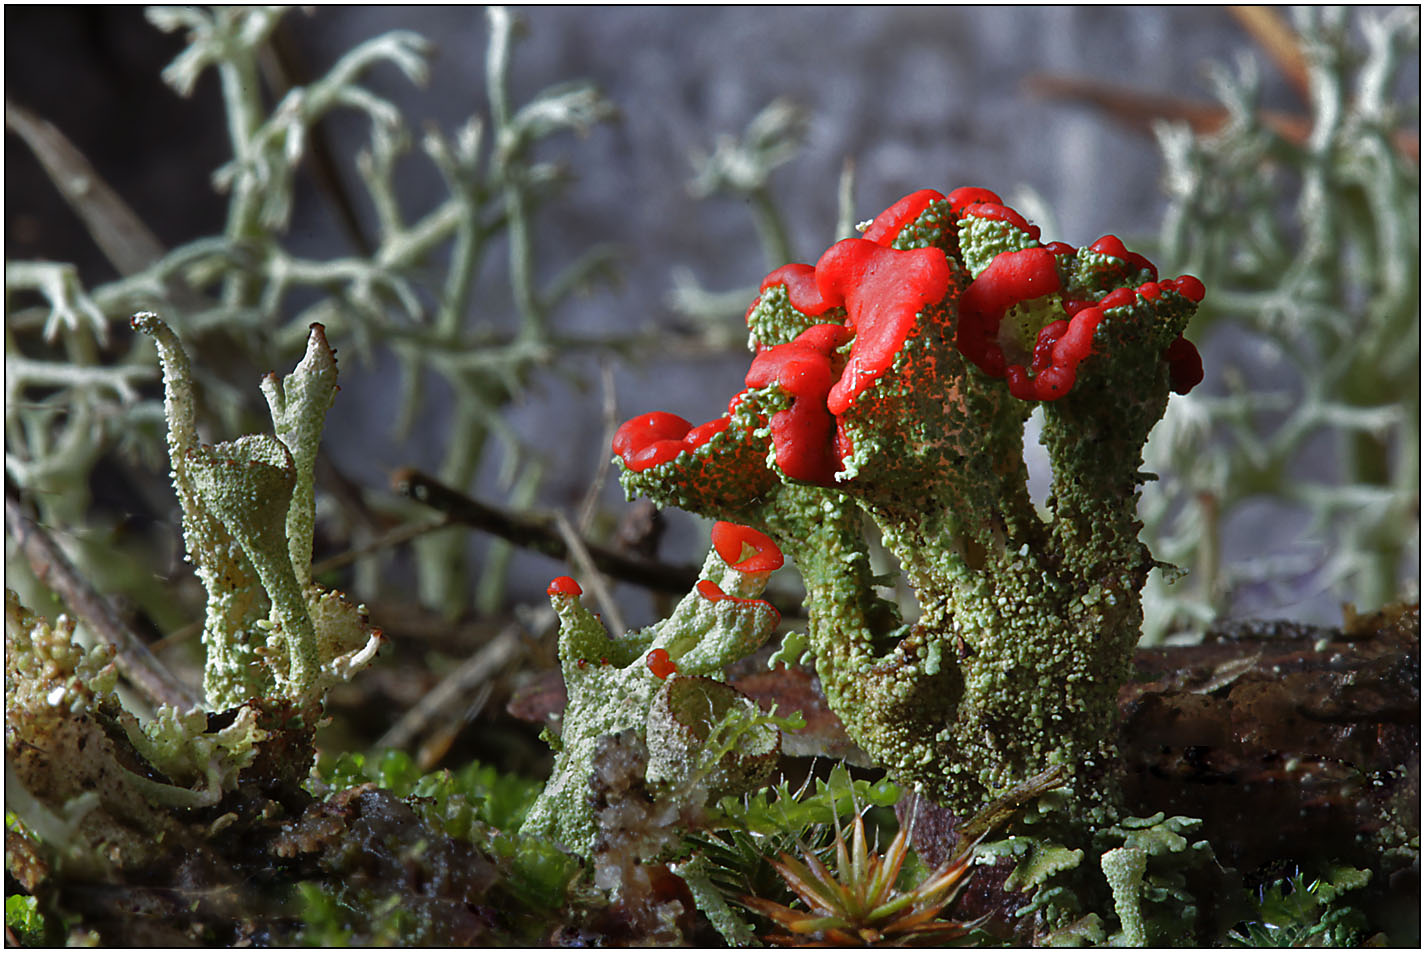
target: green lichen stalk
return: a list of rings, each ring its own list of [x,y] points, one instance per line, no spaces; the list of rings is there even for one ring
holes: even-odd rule
[[[173,483],[182,505],[185,542],[190,559],[208,595],[204,632],[205,662],[204,691],[209,707],[221,710],[279,694],[300,703],[315,702],[332,682],[347,678],[375,656],[382,634],[367,626],[362,609],[312,583],[310,569],[315,509],[313,469],[325,417],[337,390],[335,356],[319,323],[312,326],[305,357],[287,378],[269,375],[262,381],[277,435],[248,435],[212,446],[199,443],[195,421],[193,384],[188,360],[176,336],[156,315],[145,313],[134,316],[133,327],[155,339],[164,370],[165,408]]]
[[[1070,765],[1086,803],[1104,800],[1115,705],[1142,622],[1140,592],[1155,561],[1138,537],[1137,502],[1144,443],[1174,390],[1185,392],[1203,376],[1197,353],[1181,334],[1204,288],[1190,275],[1160,282],[1153,265],[1108,235],[1084,249],[1039,241],[1039,231],[985,189],[959,189],[947,196],[928,190],[905,197],[868,225],[862,238],[839,242],[813,266],[792,264],[769,274],[747,316],[756,358],[727,416],[695,428],[673,415],[654,413],[626,422],[613,443],[627,492],[765,530],[797,564],[807,584],[808,631],[784,643],[784,657],[811,650],[829,702],[857,742],[898,777],[964,813],[1052,765]],[[905,572],[920,604],[920,619],[911,626],[876,591],[861,514],[869,514]],[[1043,513],[1028,496],[1022,446],[1024,424],[1036,403],[1044,407],[1043,435],[1055,476]]]
[[[559,738],[551,740],[557,754],[551,777],[526,818],[521,833],[555,837],[563,845],[587,857],[595,846],[597,830],[589,787],[601,738],[633,729],[649,749],[647,781],[665,789],[699,786],[714,796],[755,788],[772,768],[779,750],[778,722],[762,716],[755,703],[723,681],[725,667],[761,647],[776,627],[780,614],[767,602],[757,598],[781,557],[762,534],[748,535],[757,553],[745,558],[737,528],[720,524],[714,540],[723,544],[710,552],[702,568],[702,580],[663,621],[615,639],[596,616],[580,603],[581,588],[569,577],[558,578],[548,587],[551,601],[560,618],[559,657],[568,697]]]

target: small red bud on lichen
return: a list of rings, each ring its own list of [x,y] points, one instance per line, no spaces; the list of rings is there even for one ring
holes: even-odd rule
[[[658,648],[650,651],[646,656],[645,661],[648,668],[658,679],[662,680],[677,672],[677,666],[670,658],[667,649]]]
[[[1038,241],[1041,234],[1039,226],[1031,224],[1018,212],[1002,204],[989,202],[978,202],[967,205],[961,212],[961,217],[976,217],[1003,221],[1029,235],[1031,239]]]
[[[780,284],[786,288],[789,303],[797,310],[807,315],[818,316],[835,306],[823,298],[816,281],[813,266],[800,263],[793,263],[781,267],[768,274],[760,285],[760,293]],[[757,304],[756,300],[749,310],[749,315]]]
[[[1195,386],[1203,380],[1204,374],[1201,357],[1195,346],[1181,335],[1171,343],[1164,353],[1164,359],[1169,363],[1170,385],[1175,394],[1186,394]]]
[[[582,589],[574,579],[568,576],[561,576],[552,580],[547,589],[547,594],[551,596],[559,595],[568,596],[577,596],[582,595]]]
[[[806,329],[791,342],[769,348],[754,359],[745,378],[745,385],[751,388],[777,384],[790,394],[793,406],[772,414],[769,423],[777,464],[790,479],[830,485],[838,468],[832,454],[834,421],[827,407],[827,395],[833,384],[832,352],[850,337],[851,332],[841,325],[823,324]]]
[[[722,560],[734,569],[747,573],[770,572],[783,566],[784,557],[774,541],[761,532],[753,528],[720,520],[713,527],[711,537],[714,547]]]
[[[1200,280],[1191,275],[1184,275],[1164,283],[1171,287],[1186,298],[1196,303],[1201,302],[1206,294],[1206,289]]]
[[[640,471],[670,461],[685,449],[683,440],[692,428],[691,424],[681,417],[665,412],[653,412],[628,420],[617,430],[611,445],[613,452],[621,458],[630,470]]]

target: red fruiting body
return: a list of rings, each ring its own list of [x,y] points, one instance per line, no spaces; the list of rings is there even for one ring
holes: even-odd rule
[[[696,585],[697,592],[706,599],[712,602],[728,599],[728,597],[721,589],[718,585],[708,580],[700,580]]]
[[[683,440],[693,426],[680,416],[664,412],[652,412],[626,421],[616,432],[611,445],[613,452],[621,458],[629,469],[639,471],[667,462],[685,450]]]
[[[1186,298],[1196,303],[1201,302],[1206,292],[1202,282],[1192,275],[1184,275],[1164,283],[1171,287]]]
[[[1001,319],[1008,309],[1021,302],[1042,297],[1058,290],[1060,285],[1053,254],[1043,247],[998,254],[966,289],[960,300],[960,316],[956,339],[957,348],[982,370],[995,377],[1006,376],[1006,358],[998,340]]]
[[[1150,274],[1152,279],[1157,280],[1157,269],[1147,258],[1138,253],[1129,251],[1118,237],[1111,234],[1101,237],[1089,246],[1089,250],[1122,261],[1128,266],[1136,270],[1147,270]]]
[[[1204,374],[1201,357],[1195,346],[1181,335],[1171,343],[1164,353],[1164,359],[1169,363],[1170,383],[1173,392],[1180,394],[1186,394],[1195,386],[1203,380]]]
[[[667,650],[661,648],[652,650],[646,655],[645,660],[647,667],[658,679],[662,680],[677,672],[677,666],[670,658]]]
[[[1157,268],[1152,262],[1142,255],[1134,252],[1130,252],[1127,259],[1130,264],[1136,268],[1148,271],[1152,280],[1157,280]]]
[[[769,603],[765,600],[735,597],[727,594],[716,584],[709,580],[700,580],[695,587],[700,596],[714,603],[725,601],[730,601],[743,604],[752,604],[762,606],[774,614],[775,620],[780,622],[780,613]]]
[[[932,203],[942,198],[938,191],[926,189],[918,191],[901,199],[876,217],[861,237],[865,239],[888,248],[904,227],[917,219]]]
[[[721,559],[731,567],[742,572],[753,573],[774,571],[783,565],[784,557],[777,545],[766,535],[753,528],[720,520],[713,527],[711,537],[714,547]]]
[[[577,596],[582,595],[582,589],[574,579],[568,576],[561,576],[552,580],[547,589],[547,595]]]
[[[1093,252],[1127,261],[1130,254],[1123,242],[1116,236],[1110,234],[1102,237],[1091,244],[1088,249]]]
[[[825,299],[846,305],[848,313],[847,326],[856,334],[847,365],[827,396],[827,409],[837,416],[845,412],[857,397],[890,367],[915,322],[917,313],[944,299],[952,277],[944,253],[935,247],[896,251],[863,239],[847,239],[831,247],[819,260],[816,269],[817,284]]]
[[[996,203],[984,202],[970,204],[963,209],[961,217],[971,216],[980,218],[993,219],[1004,221],[1026,233],[1034,240],[1038,241],[1041,231],[1038,226],[1030,224],[1016,211],[1006,206]]]
[[[960,187],[947,194],[946,199],[950,206],[953,217],[959,218],[962,211],[968,206],[981,203],[999,205],[1003,204],[1001,197],[993,191],[977,187]]]
[[[755,358],[745,378],[747,387],[764,387],[777,383],[792,396],[792,407],[773,413],[769,422],[777,464],[790,479],[830,485],[838,468],[832,453],[835,422],[828,410],[826,398],[833,379],[831,352],[850,336],[850,331],[839,325],[814,325],[800,334],[791,342],[767,349]]]
[[[637,472],[669,462],[685,451],[693,451],[726,429],[732,421],[726,415],[693,428],[684,418],[664,412],[654,412],[626,421],[616,432],[611,445],[613,452],[621,458],[628,469]]]
[[[829,310],[834,306],[823,299],[817,285],[813,266],[797,263],[781,266],[766,276],[760,287],[760,293],[778,284],[784,285],[787,291],[790,304],[799,311],[812,316],[818,316]]]
[[[944,301],[953,280],[945,253],[934,246],[901,251],[890,247],[903,230],[943,197],[933,190],[921,190],[902,198],[871,221],[862,238],[843,240],[826,251],[815,265],[789,264],[767,274],[760,291],[782,286],[793,309],[814,317],[845,308],[845,324],[814,324],[788,343],[760,348],[744,380],[748,389],[779,385],[791,398],[791,406],[773,414],[768,422],[777,466],[791,480],[830,486],[853,447],[840,419],[864,392],[890,369],[916,325],[917,315]],[[1159,282],[1155,266],[1111,233],[1088,245],[1088,250],[1108,259],[1093,267],[1091,287],[1114,287],[1147,274],[1151,278],[1136,288],[1116,287],[1098,299],[1059,297],[1066,319],[1051,322],[1037,332],[1028,364],[1012,364],[1002,343],[1002,322],[1008,309],[1062,290],[1057,262],[1080,251],[1063,241],[996,255],[960,296],[955,342],[959,351],[986,374],[1005,378],[1011,394],[1026,400],[1054,400],[1073,388],[1079,364],[1092,352],[1095,331],[1108,310],[1156,300],[1171,291],[1195,303],[1204,299],[1204,285],[1191,275]],[[742,392],[730,402],[728,415],[695,428],[677,415],[656,412],[626,422],[616,434],[612,448],[631,472],[661,465],[703,445],[728,428]],[[968,217],[1003,221],[1038,241],[1041,231],[989,190],[965,186],[946,194],[951,231]],[[755,471],[769,482],[776,478],[758,465],[763,451],[749,444],[727,461],[717,479],[731,483],[739,498],[754,499],[766,486],[743,486]],[[1202,379],[1202,364],[1193,345],[1180,337],[1164,353],[1174,390],[1184,394]],[[685,477],[694,486],[710,486],[707,462]],[[760,573],[761,551],[737,568]],[[723,559],[740,557],[744,546],[729,544]],[[845,362],[837,352],[851,342]]]
[[[1113,290],[1098,301],[1096,306],[1103,310],[1134,304],[1136,294],[1134,290],[1122,287]]]

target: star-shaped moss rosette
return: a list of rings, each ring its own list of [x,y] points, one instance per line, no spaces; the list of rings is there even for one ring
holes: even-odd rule
[[[568,849],[589,857],[598,835],[588,790],[600,737],[633,729],[640,734],[649,750],[648,782],[663,786],[703,784],[714,797],[756,787],[771,769],[779,749],[778,722],[763,716],[755,703],[723,681],[725,667],[761,647],[781,620],[776,608],[760,598],[770,573],[783,565],[782,551],[765,534],[741,525],[719,521],[712,530],[713,545],[702,568],[700,581],[665,620],[615,639],[595,615],[581,604],[582,588],[570,577],[555,578],[547,591],[560,620],[558,654],[568,697],[559,738],[550,740],[557,753],[551,777],[526,818],[521,832],[555,837]]]
[[[1191,275],[1160,281],[1153,265],[1109,235],[1083,248],[1040,241],[1040,230],[986,189],[962,188],[945,195],[928,189],[904,197],[868,224],[861,237],[838,242],[813,265],[791,264],[769,274],[746,316],[756,356],[727,416],[699,427],[657,412],[627,422],[613,443],[627,493],[762,529],[798,564],[808,588],[809,631],[786,643],[782,657],[812,652],[830,703],[858,743],[898,775],[966,811],[1052,764],[1080,765],[1108,754],[1114,697],[1142,622],[1139,595],[1152,559],[1137,537],[1136,507],[1142,446],[1172,391],[1185,392],[1203,376],[1198,354],[1181,333],[1205,289]],[[921,605],[920,621],[909,627],[877,592],[860,521],[870,514],[907,575]],[[1023,426],[1035,405],[1044,407],[1043,436],[1055,474],[1046,518],[1026,490]],[[1098,798],[1101,781],[1083,783]]]

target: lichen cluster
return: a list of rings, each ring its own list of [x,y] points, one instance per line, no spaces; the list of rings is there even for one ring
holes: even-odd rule
[[[790,265],[770,273],[746,316],[756,356],[726,415],[696,427],[670,414],[645,414],[626,423],[613,442],[627,492],[760,529],[797,563],[807,587],[808,632],[784,644],[784,655],[813,654],[829,702],[859,744],[898,778],[965,812],[1051,765],[1068,764],[1091,802],[1105,795],[1115,695],[1140,632],[1140,590],[1154,561],[1138,538],[1137,503],[1142,446],[1173,390],[1187,391],[1203,376],[1196,352],[1181,334],[1204,290],[1192,276],[1160,281],[1152,264],[1109,235],[1084,248],[1040,241],[1039,230],[985,189],[959,189],[946,196],[928,189],[905,197],[812,265]],[[921,619],[909,625],[877,589],[861,524],[868,514],[906,573],[920,603]],[[1044,408],[1043,438],[1055,473],[1048,501],[1039,509],[1027,491],[1022,449],[1024,423],[1035,405]]]
[[[762,646],[779,622],[779,612],[759,597],[782,557],[768,539],[727,523],[714,528],[714,545],[702,566],[700,582],[663,621],[614,639],[595,615],[581,603],[581,588],[569,577],[558,578],[549,585],[550,599],[560,617],[559,658],[568,696],[559,737],[550,739],[558,755],[550,779],[524,822],[521,833],[552,835],[569,848],[588,857],[598,834],[588,792],[602,737],[632,730],[649,752],[645,776],[649,783],[667,789],[699,785],[707,797],[740,792],[760,785],[777,759],[780,737],[777,720],[764,717],[755,703],[723,681],[726,667]]]

